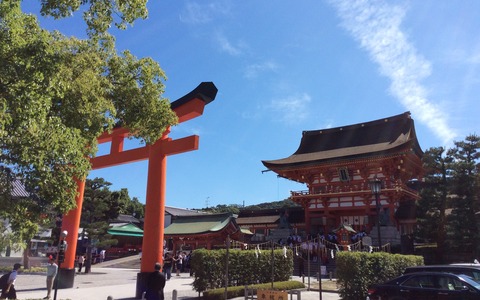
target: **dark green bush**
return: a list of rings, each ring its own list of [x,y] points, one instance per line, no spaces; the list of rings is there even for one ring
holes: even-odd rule
[[[298,281],[285,281],[281,282],[274,282],[273,290],[286,290],[299,289],[306,288],[304,284]],[[203,293],[203,299],[210,300],[225,300],[224,296],[225,288],[218,288],[216,289],[208,290]],[[233,287],[227,287],[227,299],[239,297],[243,297],[245,292],[245,286],[235,286]],[[248,286],[248,288],[256,290],[260,289],[271,290],[271,283],[263,283],[265,284],[260,284]]]
[[[261,283],[272,282],[272,254],[271,250],[264,250],[257,256],[255,250],[229,250],[229,281],[228,286],[242,286]],[[193,287],[196,291],[200,292],[225,286],[225,272],[226,250],[210,250],[201,249],[193,251],[190,264],[194,275]],[[275,250],[273,253],[273,272],[274,276],[273,281],[288,281],[293,271],[293,255],[291,250],[288,250],[285,257],[283,250]]]
[[[402,274],[407,266],[423,265],[423,257],[410,255],[393,254],[382,252],[371,253],[363,252],[338,252],[336,260],[337,282],[339,286],[339,293],[342,299],[349,300],[362,300],[366,298],[368,286],[375,283],[383,282],[396,277]]]

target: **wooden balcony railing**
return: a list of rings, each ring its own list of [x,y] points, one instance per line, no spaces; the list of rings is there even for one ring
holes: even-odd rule
[[[309,190],[291,191],[291,197],[294,198],[310,197],[331,195],[346,194],[372,194],[369,183],[357,183],[359,184],[341,185],[330,185],[318,187],[313,187]],[[382,193],[402,192],[413,195],[417,195],[417,191],[408,187],[407,186],[391,182],[384,182],[384,186],[382,188]]]

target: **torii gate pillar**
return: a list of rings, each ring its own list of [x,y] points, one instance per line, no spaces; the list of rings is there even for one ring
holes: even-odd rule
[[[116,128],[110,133],[105,133],[97,139],[99,144],[111,141],[111,149],[109,154],[92,158],[92,170],[148,159],[148,170],[144,232],[142,250],[141,271],[137,277],[136,299],[141,298],[143,292],[146,275],[154,270],[155,262],[163,262],[164,225],[166,185],[166,156],[198,149],[199,137],[195,135],[175,140],[169,139],[170,127],[165,131],[160,139],[151,145],[124,151],[123,146],[124,138],[129,136],[128,130],[121,128]],[[59,288],[69,288],[73,287],[75,271],[75,258],[83,199],[85,181],[78,181],[77,207],[64,216],[62,224],[62,230],[68,230],[66,240],[69,245],[65,254],[65,261],[61,266]],[[203,114],[204,106],[216,98],[217,89],[212,82],[203,82],[191,92],[179,99],[171,103],[171,108],[178,115],[179,124]]]

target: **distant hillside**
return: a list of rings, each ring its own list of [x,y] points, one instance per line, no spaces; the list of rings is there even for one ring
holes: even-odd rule
[[[247,206],[241,209],[250,209],[248,210],[257,209],[275,209],[289,207],[299,207],[300,205],[294,202],[289,199],[286,199],[281,201],[267,202],[258,204]]]
[[[292,207],[298,207],[301,206],[288,199],[286,199],[281,201],[267,202],[243,207],[243,206],[237,204],[233,204],[227,205],[221,204],[214,207],[211,207],[199,209],[194,210],[205,212],[212,213],[220,213],[229,212],[237,214],[242,210],[247,209],[245,210],[276,209]]]

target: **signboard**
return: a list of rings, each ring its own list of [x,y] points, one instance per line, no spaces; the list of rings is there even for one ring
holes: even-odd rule
[[[323,266],[320,267],[321,271],[321,275],[327,275],[327,271],[326,266],[321,265]]]
[[[288,300],[288,293],[285,291],[265,290],[258,289],[257,292],[257,299],[262,300]]]

